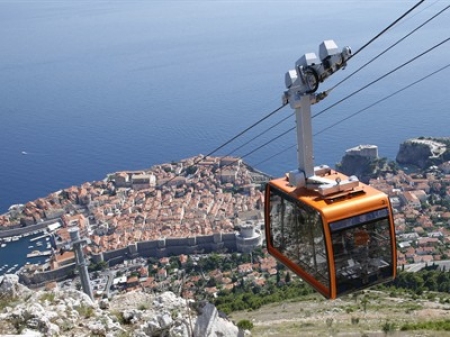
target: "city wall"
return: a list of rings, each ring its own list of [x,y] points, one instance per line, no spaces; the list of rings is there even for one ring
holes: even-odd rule
[[[48,221],[47,223],[41,223],[34,225],[24,227],[20,227],[11,229],[4,229],[0,230],[0,238],[5,238],[9,237],[25,235],[26,234],[35,231],[46,229],[48,225]]]
[[[33,286],[37,287],[45,285],[45,283],[53,281],[62,281],[68,277],[68,275],[73,274],[76,269],[75,263],[67,265],[62,267],[55,270],[47,271],[30,275],[23,273],[19,273],[19,282],[28,286],[35,285]]]
[[[159,258],[176,255],[187,254],[204,254],[226,250],[228,252],[235,252],[237,249],[237,235],[234,233],[215,233],[214,235],[182,238],[161,238],[157,240],[138,242],[127,247],[98,254],[91,255],[90,260],[94,263],[98,263],[102,261],[107,262],[109,266],[113,266],[122,263],[127,259],[138,257],[142,257],[146,258],[151,257]],[[33,284],[38,285],[51,281],[62,281],[75,270],[75,265],[64,266],[56,270],[29,275],[21,274],[19,276],[20,282],[29,285]]]
[[[97,263],[103,261],[107,262],[111,266],[122,262],[126,259],[138,257],[152,257],[159,258],[169,256],[185,254],[191,254],[208,253],[226,250],[230,252],[236,251],[237,247],[236,242],[236,233],[228,233],[226,234],[218,233],[208,236],[204,236],[181,238],[161,238],[157,240],[138,242],[121,249],[105,252],[91,257],[92,262]]]

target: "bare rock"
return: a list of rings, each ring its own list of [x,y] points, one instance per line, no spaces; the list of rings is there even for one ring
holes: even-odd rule
[[[63,291],[31,291],[18,283],[18,278],[14,275],[1,278],[1,290],[14,297],[14,305],[7,306],[0,311],[0,334],[18,334],[27,331],[27,335],[53,337],[73,335],[81,337],[95,335],[109,337],[120,335],[132,335],[138,337],[191,337],[195,329],[195,336],[210,337],[240,337],[238,328],[228,321],[220,317],[212,304],[207,303],[202,306],[199,314],[189,306],[189,302],[170,292],[154,295],[141,292],[129,293],[117,296],[110,301],[106,300],[92,301],[88,296],[81,292],[73,290]]]
[[[28,294],[32,293],[32,291],[30,290],[25,286],[19,283],[19,278],[17,275],[13,274],[7,274],[0,278],[0,293],[7,297],[14,298],[26,296]]]
[[[109,309],[109,300],[107,299],[101,299],[99,302],[99,308],[103,310]]]
[[[199,308],[199,315],[196,322],[194,332],[195,336],[222,337],[237,337],[241,335],[238,327],[235,326],[232,322],[228,321],[223,318],[219,317],[218,312],[215,306],[210,303],[203,303]]]

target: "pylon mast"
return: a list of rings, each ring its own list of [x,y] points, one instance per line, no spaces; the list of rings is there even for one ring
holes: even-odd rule
[[[76,261],[76,265],[79,271],[82,288],[84,293],[86,293],[91,299],[95,298],[93,296],[88,270],[88,263],[85,259],[82,250],[82,245],[89,243],[89,239],[84,239],[80,238],[79,231],[79,227],[71,227],[69,231],[71,239],[71,244],[73,248],[75,255]]]

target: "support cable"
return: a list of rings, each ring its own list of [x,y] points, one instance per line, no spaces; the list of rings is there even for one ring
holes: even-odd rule
[[[364,108],[359,110],[347,117],[321,130],[314,134],[314,137],[330,129],[343,122],[348,120],[374,106],[400,93],[421,82],[450,67],[450,63],[435,71],[413,82],[398,90],[393,93],[386,96],[378,100]],[[261,161],[254,165],[256,167],[280,155],[297,146],[297,144],[294,144],[281,151]],[[287,131],[294,131],[291,129]]]
[[[249,140],[243,144],[229,152],[229,153],[225,155],[225,157],[229,156],[237,151],[250,143],[255,140],[269,131],[282,123],[293,116],[294,113],[291,113],[293,114],[287,116],[275,124],[264,130],[260,133]]]
[[[339,104],[355,95],[360,92],[364,90],[400,69],[416,60],[442,45],[450,40],[450,36],[439,43],[419,54],[388,72],[378,78],[346,96],[328,107],[315,114],[312,118],[314,118],[320,115]]]
[[[273,115],[279,111],[284,107],[288,104],[287,103],[282,105],[268,114],[264,117],[242,131],[235,136],[206,155],[206,157],[211,155],[215,153],[241,136],[265,120]]]
[[[287,130],[281,134],[269,140],[263,144],[259,146],[255,149],[249,152],[242,156],[241,156],[236,160],[230,163],[223,166],[224,167],[233,165],[237,163],[244,158],[245,158],[250,155],[271,143],[276,140],[284,136],[290,132],[295,130],[296,128],[296,126],[293,127]]]
[[[235,140],[239,137],[267,119],[272,116],[283,108],[288,104],[286,103],[285,103],[271,112],[236,135],[204,156],[205,157],[206,157],[210,156],[218,151]],[[177,174],[173,176],[173,177],[159,185],[158,187],[161,188],[165,185],[169,183],[181,174]],[[193,164],[189,165],[187,169],[196,165],[200,162],[203,158],[196,160]]]
[[[312,118],[314,118],[322,114],[328,110],[334,107],[347,99],[364,90],[381,80],[409,64],[440,46],[449,41],[450,36],[439,43],[419,54],[388,72],[381,76],[375,80],[369,83],[338,101],[327,108],[315,114]],[[295,126],[282,134],[274,138],[263,145],[257,148],[257,150],[284,135],[291,131],[295,129]],[[256,151],[256,150],[241,157],[243,158],[251,154]]]
[[[450,5],[446,7],[414,29],[406,35],[384,50],[366,63],[350,74],[343,79],[325,92],[329,93],[330,92],[356,74],[374,61],[383,55],[401,42],[414,33],[443,13],[445,11],[450,8]]]
[[[378,100],[362,109],[361,109],[345,118],[338,121],[314,134],[314,136],[316,136],[326,131],[347,120],[380,103],[415,85],[432,76],[444,70],[449,67],[450,67],[450,63],[433,72],[425,76],[394,92]]]
[[[422,4],[425,0],[421,0],[393,22],[374,37],[361,47],[354,53],[348,58],[350,59],[355,56],[372,43],[387,31],[395,25],[401,20],[405,17],[416,8]]]
[[[406,16],[426,0],[421,0],[387,27],[352,54],[349,59],[355,56],[364,49],[372,43]],[[281,106],[270,113],[235,136],[212,151],[205,156],[206,157],[210,156],[218,151],[262,122],[283,108],[287,103]],[[241,158],[243,158],[255,152],[261,148],[274,141],[284,135],[293,130],[295,128],[291,128],[291,129],[280,135],[274,138],[252,151],[248,153]],[[160,185],[160,187],[168,183],[177,177],[177,175]],[[351,95],[353,95],[362,90],[381,79],[380,77],[379,79],[356,92]],[[189,166],[193,166],[199,163],[201,159],[195,162]],[[351,96],[349,96],[344,99],[332,106],[334,106]],[[318,114],[316,114],[313,118],[324,112],[324,110]],[[251,140],[245,144],[245,145],[252,141]],[[397,70],[398,69],[394,69],[393,72]],[[327,110],[332,107],[331,105]],[[256,138],[260,136],[258,135]]]

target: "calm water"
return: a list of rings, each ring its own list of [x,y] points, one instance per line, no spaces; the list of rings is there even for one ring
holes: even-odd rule
[[[280,105],[280,97],[284,89],[284,75],[304,52],[316,52],[321,40],[333,38],[340,47],[347,45],[357,49],[412,6],[413,1],[329,1],[125,1],[0,1],[0,168],[0,214],[12,204],[30,201],[66,187],[104,178],[107,173],[125,169],[138,169],[211,151]],[[394,160],[400,143],[407,138],[418,136],[449,136],[448,109],[450,101],[447,70],[314,138],[316,163],[334,166],[348,148],[360,144],[377,144],[381,155]],[[444,14],[339,87],[324,101],[313,107],[313,113],[325,108],[412,57],[448,37],[449,13]],[[430,54],[314,119],[314,131],[321,130],[447,63],[450,58],[450,45],[445,45]],[[346,70],[335,75],[319,89],[327,89],[445,6],[447,1],[428,1],[404,22],[352,59]],[[279,175],[296,167],[296,155],[294,149],[256,167],[271,174]],[[295,143],[293,133],[244,159],[254,165]],[[224,155],[291,112],[287,107],[271,119],[217,154]],[[243,155],[294,125],[291,119],[235,154]]]
[[[14,273],[27,262],[34,264],[42,264],[50,256],[38,256],[27,258],[27,255],[35,251],[40,251],[44,252],[52,249],[47,246],[51,241],[51,239],[39,238],[44,234],[40,233],[36,233],[10,242],[1,242],[3,246],[0,249],[0,275],[8,273]]]

